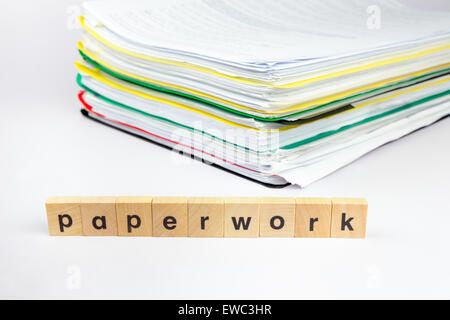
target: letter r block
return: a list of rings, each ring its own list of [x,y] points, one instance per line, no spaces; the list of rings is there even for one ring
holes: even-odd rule
[[[188,213],[189,235],[191,237],[224,237],[224,202],[222,198],[196,197],[188,198]]]
[[[331,233],[331,216],[332,206],[331,199],[321,198],[296,198],[296,216],[295,237],[322,238],[329,238]]]
[[[368,205],[367,201],[364,199],[342,198],[332,198],[332,212],[331,233],[331,237],[336,238],[365,238],[366,234],[366,225]]]
[[[152,236],[152,197],[140,196],[134,196],[132,197],[118,197],[116,200],[116,209],[118,228],[118,236]]]
[[[295,217],[295,208],[296,206],[295,199],[291,198],[262,198],[260,205],[260,237],[294,237]]]
[[[188,237],[188,222],[187,197],[154,197],[152,203],[153,227],[153,237]]]
[[[118,236],[117,226],[116,207],[115,208],[116,197],[81,197],[81,213],[83,228],[83,234],[87,236]]]
[[[46,207],[48,223],[49,233],[52,236],[81,236],[83,235],[80,205],[81,197],[49,197],[46,203]]]
[[[260,213],[260,198],[232,197],[229,198],[225,198],[225,223],[224,221],[225,232],[224,237],[259,237],[260,227],[259,217]]]

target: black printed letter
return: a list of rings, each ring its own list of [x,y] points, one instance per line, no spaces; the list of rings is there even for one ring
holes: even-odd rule
[[[201,217],[201,229],[204,230],[205,230],[205,221],[209,220],[209,217]]]
[[[104,216],[95,216],[92,221],[92,224],[94,228],[98,230],[102,229],[106,229],[106,217]],[[97,222],[100,221],[101,221],[101,225],[99,226]]]
[[[271,218],[270,223],[271,228],[278,230],[283,228],[285,223],[284,218],[280,216],[275,216]],[[279,220],[279,225],[277,226],[275,226],[275,220]]]
[[[164,228],[166,228],[168,230],[172,230],[176,228],[176,225],[177,221],[175,217],[171,216],[168,216],[164,218],[163,223]]]
[[[346,213],[342,213],[342,214],[341,231],[345,231],[345,227],[347,226],[350,231],[353,231],[353,228],[350,223],[354,218],[352,217],[346,220]]]
[[[132,228],[139,228],[141,225],[141,220],[139,216],[137,215],[127,215],[127,221],[128,229],[128,233],[130,233],[132,232]],[[133,219],[135,219],[135,224],[132,223]]]
[[[314,223],[318,221],[320,219],[316,218],[310,218],[310,224],[309,231],[312,232],[314,231]]]
[[[251,218],[252,217],[247,217],[247,219],[245,222],[243,217],[239,217],[238,221],[236,221],[236,217],[232,217],[232,220],[235,230],[240,230],[241,224],[244,230],[248,230],[250,224]]]
[[[64,227],[66,227],[68,228],[72,226],[73,222],[73,221],[70,215],[65,214],[63,215],[58,215],[59,224],[60,228],[60,232],[64,232]],[[65,218],[67,219],[67,223],[64,223],[63,220]]]

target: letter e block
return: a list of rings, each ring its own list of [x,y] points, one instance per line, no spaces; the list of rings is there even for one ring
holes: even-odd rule
[[[224,235],[226,237],[259,237],[260,227],[259,223],[260,207],[260,198],[250,198],[232,197],[230,198],[225,198],[225,209],[224,213],[225,217],[224,228],[225,226]]]
[[[190,237],[224,237],[224,202],[222,198],[195,197],[188,199],[188,210],[189,232]]]
[[[296,204],[294,198],[262,198],[260,205],[260,237],[294,237],[295,217],[295,208]]]
[[[81,212],[83,227],[83,233],[87,236],[117,236],[118,234],[117,228],[116,207],[116,197],[82,197],[81,202]]]
[[[332,201],[332,218],[331,237],[336,238],[365,238],[366,232],[366,224],[368,205],[367,201],[364,199],[338,198],[334,198]]]
[[[153,237],[188,237],[188,222],[187,197],[154,197],[152,203],[153,227]]]
[[[152,198],[143,196],[142,197],[136,196],[138,197],[120,197],[116,198],[116,209],[118,229],[118,236],[152,236]]]
[[[46,207],[48,223],[49,233],[52,236],[83,236],[80,206],[81,197],[49,197],[46,203]]]
[[[331,216],[332,206],[331,199],[321,198],[297,198],[296,202],[295,237],[324,238],[329,238],[331,234]]]

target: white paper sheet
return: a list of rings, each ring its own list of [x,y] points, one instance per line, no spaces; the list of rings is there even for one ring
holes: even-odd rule
[[[240,64],[261,64],[267,66],[296,61],[350,55],[385,48],[394,48],[406,44],[417,43],[424,39],[437,38],[449,33],[449,13],[418,10],[406,4],[393,0],[364,1],[358,0],[336,1],[332,0],[281,0],[275,2],[271,0],[228,0],[186,0],[184,1],[170,1],[156,7],[152,4],[137,1],[116,3],[93,1],[84,5],[90,16],[96,19],[119,36],[143,47],[155,48],[195,56],[209,57],[216,60],[229,61]],[[371,10],[375,6],[380,10],[380,23],[370,27]]]

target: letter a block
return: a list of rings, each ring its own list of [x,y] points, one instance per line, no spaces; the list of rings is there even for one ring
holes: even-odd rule
[[[152,203],[153,227],[153,236],[158,237],[188,237],[188,220],[187,197],[154,197]]]
[[[296,198],[296,214],[295,237],[302,237],[329,238],[331,233],[331,216],[332,206],[331,199],[321,198]]]
[[[260,237],[294,237],[295,217],[295,200],[291,198],[262,198],[260,204]]]
[[[49,197],[46,203],[46,207],[48,222],[49,234],[53,236],[79,236],[83,235],[82,224],[80,209],[80,205],[81,197]]]
[[[224,224],[225,228],[224,235],[226,237],[259,237],[260,225],[259,226],[260,204],[259,205],[260,199],[256,198],[225,198],[225,220]]]
[[[332,201],[332,216],[331,237],[338,238],[365,238],[366,234],[366,224],[368,204],[365,199],[335,198]]]
[[[222,198],[195,197],[188,199],[188,209],[189,231],[189,237],[224,237],[224,202]]]
[[[115,205],[116,199],[115,197],[82,197],[81,202],[81,212],[83,227],[83,234],[87,236],[117,236],[118,233],[117,228],[117,222]]]
[[[116,200],[116,209],[118,228],[118,236],[152,236],[152,197],[137,197],[118,197]]]

